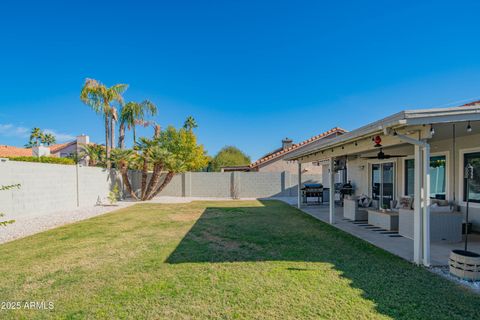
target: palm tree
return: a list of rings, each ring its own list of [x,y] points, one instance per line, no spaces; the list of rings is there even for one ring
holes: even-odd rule
[[[81,92],[80,97],[81,101],[92,108],[97,113],[103,114],[105,122],[105,139],[107,168],[110,168],[110,151],[113,146],[113,139],[114,122],[116,121],[117,115],[116,108],[111,104],[115,102],[123,105],[123,99],[122,95],[129,86],[125,84],[118,84],[108,87],[96,80],[87,78]]]
[[[139,155],[141,171],[142,172],[141,181],[141,194],[140,198],[143,199],[145,195],[147,184],[148,172],[150,159],[149,154],[150,156],[149,150],[154,144],[153,140],[144,137],[140,137],[139,142],[135,145],[135,149],[139,151],[138,155]]]
[[[153,165],[153,171],[152,175],[145,192],[142,192],[143,196],[142,200],[148,200],[152,199],[160,181],[162,172],[165,167],[167,162],[172,158],[172,154],[157,141],[155,141],[153,145],[148,149],[147,153],[150,160]],[[168,179],[171,180],[171,178]]]
[[[193,129],[198,127],[198,124],[197,124],[195,119],[191,116],[190,116],[185,120],[183,128],[189,131],[192,131]]]
[[[104,164],[105,162],[105,147],[101,145],[95,144],[87,144],[89,145],[82,144],[81,149],[79,156],[80,159],[84,159],[88,157],[88,165],[91,166],[96,166],[99,164]]]
[[[42,141],[44,138],[44,134],[40,128],[33,128],[30,135],[29,142],[24,147],[31,148],[34,146],[39,146]]]
[[[148,122],[145,120],[147,116],[153,116],[157,114],[157,107],[151,102],[145,99],[142,103],[134,102],[129,102],[123,106],[120,116],[120,123],[119,146],[120,148],[124,148],[125,126],[129,129],[133,131],[133,142],[135,146],[136,140],[136,134],[135,125],[146,125]]]
[[[56,143],[56,139],[54,135],[50,133],[45,133],[42,140],[42,143],[46,144],[48,146],[52,145]]]
[[[138,200],[137,195],[133,191],[132,187],[129,180],[128,173],[129,165],[130,163],[136,155],[133,150],[129,150],[113,149],[111,157],[116,166],[120,172],[122,177],[123,182],[128,192],[133,199]]]

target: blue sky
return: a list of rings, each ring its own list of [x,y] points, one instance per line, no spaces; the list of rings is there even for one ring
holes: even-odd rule
[[[163,126],[170,124],[180,126],[188,115],[194,116],[199,124],[198,137],[211,155],[225,145],[236,145],[255,159],[279,145],[281,138],[288,136],[298,142],[335,126],[351,129],[403,109],[445,106],[480,98],[480,26],[478,19],[479,1],[215,1],[113,2],[65,1],[49,2],[3,1],[0,5],[0,144],[24,145],[28,129],[35,127],[52,130],[61,141],[82,133],[89,134],[93,141],[103,142],[103,120],[79,101],[78,95],[85,77],[92,77],[107,84],[128,83],[130,87],[124,96],[126,100],[150,99],[158,105],[159,111],[156,121]],[[139,131],[141,135],[152,135],[151,129]]]

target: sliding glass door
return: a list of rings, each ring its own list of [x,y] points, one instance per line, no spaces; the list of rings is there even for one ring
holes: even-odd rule
[[[394,173],[394,162],[387,162],[389,163],[373,164],[371,166],[371,181],[372,199],[377,200],[380,208],[385,207],[390,209],[390,201],[394,199],[395,174]]]

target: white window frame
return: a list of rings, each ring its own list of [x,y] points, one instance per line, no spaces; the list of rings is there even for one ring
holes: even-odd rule
[[[452,196],[451,197],[450,186],[450,179],[451,175],[450,166],[450,151],[439,151],[441,152],[436,152],[430,153],[431,158],[432,157],[439,156],[445,156],[446,161],[445,174],[445,188],[446,200],[450,201]],[[409,196],[405,194],[405,180],[406,168],[405,161],[414,159],[414,155],[409,155],[409,156],[402,158],[401,164],[402,166],[402,173],[403,175],[401,179],[401,193],[403,197],[407,197]]]
[[[373,198],[372,181],[372,165],[375,164],[393,163],[393,176],[396,181],[394,181],[393,186],[394,187],[393,194],[393,200],[397,199],[397,190],[398,178],[397,174],[398,158],[395,158],[391,159],[378,160],[373,159],[367,160],[368,172],[368,193],[370,198]]]
[[[465,193],[464,186],[464,155],[470,153],[475,153],[480,152],[480,148],[478,147],[476,148],[469,148],[459,149],[459,166],[458,170],[459,174],[458,175],[459,179],[458,184],[458,193],[459,197],[458,198],[458,202],[460,206],[466,206],[466,201],[462,200],[464,199],[464,191]],[[470,202],[469,207],[480,208],[480,203]]]

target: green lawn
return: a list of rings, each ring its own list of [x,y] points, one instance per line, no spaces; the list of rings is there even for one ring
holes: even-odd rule
[[[480,319],[480,297],[425,270],[316,220],[292,207],[276,201],[227,201],[169,205],[142,204],[9,243],[0,246],[0,301],[53,301],[54,311],[0,310],[0,318],[118,319],[122,318],[141,319],[145,318],[186,319],[198,318],[283,319],[319,318],[336,319]]]

